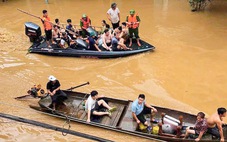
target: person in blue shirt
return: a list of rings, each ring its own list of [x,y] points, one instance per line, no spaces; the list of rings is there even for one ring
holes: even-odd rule
[[[77,38],[76,35],[76,29],[72,24],[72,20],[71,19],[67,19],[66,31],[67,33],[71,38],[72,39],[76,39]]]
[[[151,122],[152,122],[156,121],[153,118],[154,115],[157,111],[157,109],[147,104],[146,104],[145,100],[145,96],[144,94],[140,94],[136,100],[132,103],[132,115],[135,120],[136,120],[137,124],[140,124],[141,123],[145,125],[145,126],[149,126],[147,128],[148,131],[151,131],[151,127],[144,116],[146,114],[151,114],[151,119],[150,117]]]

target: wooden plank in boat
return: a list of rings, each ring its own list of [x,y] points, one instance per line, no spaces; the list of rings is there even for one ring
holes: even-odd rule
[[[86,114],[86,112],[85,109],[79,119],[83,120],[86,119],[87,112]]]
[[[107,115],[103,116],[102,121],[101,119],[101,124],[108,125],[110,124],[110,120],[114,118],[116,113],[116,112],[117,111],[113,112],[111,118],[108,116]],[[114,106],[117,104],[115,103],[109,102],[108,105],[110,106]]]
[[[107,125],[114,126],[117,124],[113,125],[113,123],[117,123],[119,120],[121,114],[124,108],[124,105],[120,104],[113,103],[109,102],[109,105],[112,106],[117,106],[117,110],[113,112],[111,118],[108,116],[104,116],[103,121],[102,119],[101,123]]]
[[[131,131],[135,131],[137,127],[137,124],[135,120],[134,120],[132,116],[132,112],[131,108],[132,102],[130,102],[128,108],[128,109],[121,123],[121,126],[119,126],[123,129],[130,130]]]
[[[107,121],[110,120],[110,117],[106,115],[104,115],[101,120],[101,124],[107,125]]]
[[[118,110],[122,107],[124,106],[117,104],[117,108],[118,106],[117,110],[112,113],[111,117],[106,116],[110,119],[108,119],[106,120],[105,125],[109,125],[112,126],[111,123],[113,123],[113,122],[116,118],[118,114]],[[116,104],[115,103],[115,105],[116,105]]]
[[[116,126],[124,109],[126,107],[123,105],[119,106],[119,104],[116,111],[116,117],[111,121],[110,125],[112,126]]]

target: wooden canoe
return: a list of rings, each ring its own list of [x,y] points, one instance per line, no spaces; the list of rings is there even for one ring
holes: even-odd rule
[[[38,103],[39,103],[40,107],[34,106],[29,106],[37,111],[41,111],[47,114],[58,117],[62,118],[66,118],[66,117],[72,121],[102,128],[120,132],[137,136],[149,139],[154,139],[166,141],[170,142],[174,142],[185,141],[185,142],[194,141],[193,139],[182,139],[177,131],[166,131],[161,131],[164,125],[169,126],[162,123],[164,118],[163,114],[173,119],[173,121],[178,121],[179,117],[183,118],[183,122],[180,127],[180,134],[182,134],[186,131],[182,129],[187,126],[191,126],[195,123],[196,119],[196,115],[183,112],[166,108],[155,106],[153,106],[157,108],[158,112],[155,117],[157,121],[159,121],[159,134],[148,133],[145,131],[140,130],[136,122],[133,120],[131,108],[132,102],[131,100],[124,100],[105,97],[101,99],[107,101],[110,106],[116,106],[117,110],[113,112],[111,117],[105,116],[93,119],[91,123],[86,123],[87,117],[86,112],[83,107],[84,100],[88,98],[89,94],[85,93],[70,91],[63,91],[68,95],[68,99],[64,101],[64,105],[58,105],[55,112],[49,106],[51,103],[51,97],[41,98]],[[200,141],[219,141],[216,139],[212,139],[212,136],[209,134],[205,134],[205,137]],[[223,128],[225,139],[227,139],[227,126],[223,126]],[[155,127],[158,124],[152,123],[150,124]],[[178,138],[176,137],[176,133],[180,137]],[[150,122],[148,117],[147,119],[149,123]]]

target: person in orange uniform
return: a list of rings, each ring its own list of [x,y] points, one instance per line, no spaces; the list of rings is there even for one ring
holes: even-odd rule
[[[133,34],[134,32],[135,38],[136,36],[138,46],[141,46],[139,39],[139,30],[138,30],[140,22],[141,21],[138,15],[136,13],[135,15],[135,10],[131,9],[133,10],[130,10],[130,15],[126,17],[126,22],[128,26],[129,30],[130,41],[129,46],[130,47],[132,46],[132,42]]]
[[[43,10],[43,16],[41,20],[43,24],[45,32],[47,44],[49,48],[50,47],[51,49],[52,37],[52,25],[50,21],[50,17],[48,15],[47,10]]]
[[[82,31],[82,36],[84,39],[86,35],[89,35],[87,31],[87,28],[91,25],[91,21],[89,17],[85,14],[83,14],[81,20],[80,19],[80,24]]]

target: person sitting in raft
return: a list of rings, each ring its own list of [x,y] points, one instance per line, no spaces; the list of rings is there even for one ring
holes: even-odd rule
[[[60,91],[60,86],[61,86],[59,81],[52,75],[50,75],[48,79],[49,79],[49,83],[48,81],[46,88],[47,88],[47,93],[51,96],[52,102],[51,106],[49,107],[53,106],[53,110],[57,109],[56,108],[56,104],[61,103],[66,99],[67,99],[67,95],[61,90]]]
[[[56,43],[60,43],[60,38],[61,34],[59,29],[57,25],[54,25],[53,28],[52,34],[53,40],[55,43],[56,45]]]
[[[207,121],[205,117],[205,114],[203,112],[199,112],[197,115],[197,120],[194,127],[187,127],[186,129],[186,133],[184,139],[188,137],[190,133],[191,134],[192,134],[196,136],[197,138],[196,137],[195,141],[199,141],[202,137],[204,133],[205,134],[207,131]]]
[[[124,34],[121,26],[119,26],[115,31],[119,40],[120,45],[121,44],[124,44],[125,42],[124,38],[121,36],[124,36]],[[130,48],[126,49],[128,50],[132,49]]]
[[[144,94],[140,94],[136,100],[132,103],[132,116],[136,121],[139,126],[140,122],[142,124],[146,126],[147,126],[147,131],[149,132],[151,131],[151,127],[150,124],[149,124],[144,116],[145,114],[149,114],[151,115],[150,120],[151,122],[155,122],[155,119],[153,118],[155,114],[156,112],[157,114],[157,109],[149,105],[145,102],[145,96]]]
[[[209,117],[208,116],[207,121],[208,130],[207,132],[211,134],[217,138],[219,138],[221,142],[224,142],[224,137],[222,125],[226,123],[223,122],[223,117],[226,117],[226,109],[222,107],[218,108],[216,113],[215,113]]]
[[[82,30],[82,37],[85,38],[87,37],[85,36],[89,36],[89,33],[87,32],[87,28],[91,26],[91,21],[89,17],[85,14],[83,14],[81,19],[80,20],[80,26]]]
[[[135,14],[135,10],[130,10],[130,15],[126,17],[126,22],[128,26],[129,30],[129,34],[130,38],[129,37],[130,41],[129,46],[130,47],[132,46],[132,42],[133,34],[134,34],[137,41],[138,46],[141,46],[139,39],[139,30],[138,30],[140,22],[141,21],[138,15],[139,14]]]
[[[69,35],[68,36],[64,29],[62,29],[61,32],[62,36],[59,44],[60,47],[65,49],[69,47],[71,48],[75,48],[76,46],[76,42],[74,40],[73,41]]]
[[[67,34],[72,38],[70,39],[76,39],[77,38],[75,32],[76,34],[76,29],[75,28],[72,24],[72,20],[71,19],[67,19],[67,24],[66,28],[67,30],[66,29]]]
[[[89,50],[92,50],[101,52],[100,48],[99,48],[97,43],[96,40],[95,33],[93,32],[91,32],[89,38],[88,37],[89,45]]]
[[[104,32],[104,34],[102,35],[100,40],[102,41],[102,47],[106,49],[107,50],[112,51],[112,46],[111,42],[112,36],[109,31],[109,29],[105,29]]]
[[[125,43],[129,38],[129,33],[126,22],[122,22],[121,28],[122,26],[122,31],[120,35],[120,38],[123,38]]]
[[[110,29],[106,27],[109,26],[110,28],[110,25],[105,22],[107,21],[103,20],[102,21],[102,27],[100,33],[101,34],[103,34],[105,30],[106,29]]]
[[[110,107],[103,99],[99,99],[104,96],[98,96],[98,92],[94,90],[94,91],[91,92],[90,95],[87,100],[85,104],[85,111],[86,111],[88,115],[87,116],[87,121],[89,124],[91,120],[91,116],[93,115],[98,116],[109,115],[111,118],[111,113],[116,110],[116,107]],[[99,110],[103,107],[104,107],[108,109],[108,111],[104,112],[103,112]]]
[[[59,30],[61,29],[60,24],[60,22],[58,18],[56,18],[55,21],[55,26],[56,24]]]
[[[128,48],[124,43],[124,39],[119,37],[121,30],[120,32],[119,28],[116,28],[113,35],[114,35],[112,38],[111,45],[112,43],[112,49],[113,51],[124,50],[131,50],[131,48]]]

